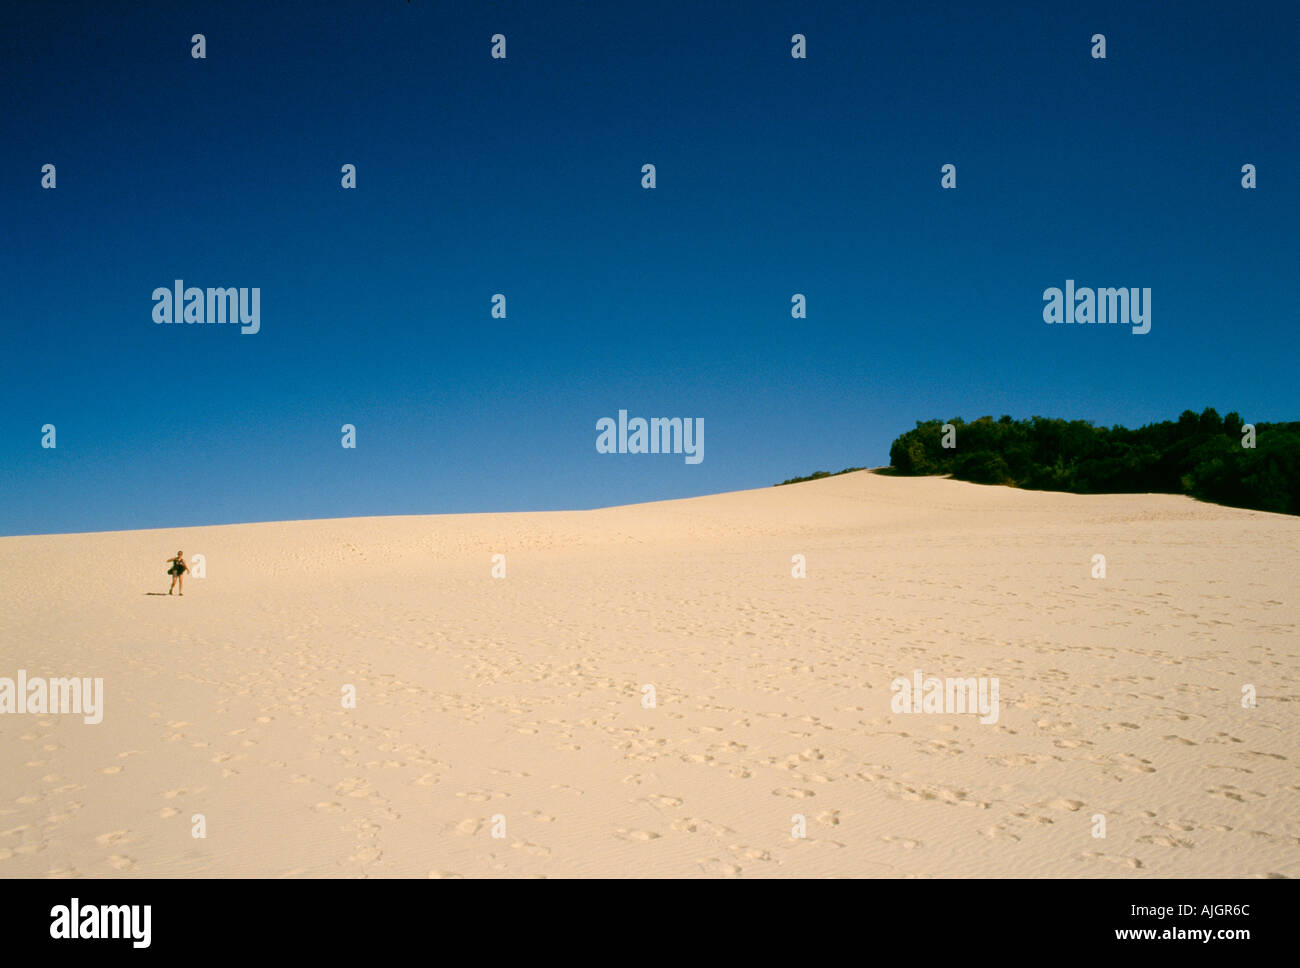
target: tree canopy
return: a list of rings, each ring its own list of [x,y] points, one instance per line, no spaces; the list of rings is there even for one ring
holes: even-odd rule
[[[921,421],[894,441],[890,450],[891,467],[901,475],[949,474],[964,481],[1079,493],[1180,493],[1220,504],[1300,515],[1300,422],[1255,424],[1255,447],[1243,446],[1243,419],[1234,411],[1221,418],[1215,409],[1207,408],[1199,414],[1186,409],[1177,420],[1151,424],[1132,430],[1121,426],[1099,427],[1088,421],[1035,417],[1025,420],[986,416],[967,423],[960,418],[945,421],[955,428],[955,447],[943,448],[944,420]]]

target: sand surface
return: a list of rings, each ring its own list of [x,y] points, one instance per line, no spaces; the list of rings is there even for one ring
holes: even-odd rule
[[[1076,496],[858,473],[799,485],[584,512],[371,518],[0,539],[0,675],[103,677],[106,714],[98,726],[73,715],[0,714],[0,876],[991,875],[1114,877],[1300,875],[1300,606],[1300,520],[1162,495]],[[1000,718],[891,712],[892,680],[925,675],[999,677]],[[206,579],[188,578],[184,597],[166,597],[165,560],[179,549],[205,558]],[[1106,555],[1107,577],[1091,578],[1093,555]],[[492,578],[492,555],[506,555],[506,578]],[[792,578],[793,555],[806,556],[807,578]],[[1257,708],[1242,708],[1245,684],[1255,687]],[[356,708],[343,708],[344,685],[356,687]],[[207,837],[191,836],[200,813]]]

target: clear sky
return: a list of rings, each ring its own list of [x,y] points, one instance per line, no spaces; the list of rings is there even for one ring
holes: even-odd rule
[[[816,470],[887,463],[889,443],[918,419],[1036,414],[1134,426],[1210,406],[1256,421],[1297,419],[1298,30],[1294,4],[1175,3],[416,3],[6,3],[0,11],[0,534],[127,529],[337,516],[585,508],[757,487]],[[1044,324],[1044,288],[1083,285],[1152,288],[1152,331]],[[179,279],[195,287],[260,287],[262,329],[154,324],[152,292]],[[597,454],[596,420],[628,414],[703,418],[706,457]],[[792,294],[807,295],[808,319],[791,319]],[[490,318],[492,294],[506,294],[508,318]],[[790,57],[792,34],[807,35],[807,59]],[[944,163],[957,165],[957,189],[939,187]],[[489,57],[495,32],[507,35],[507,59]],[[641,188],[642,164],[657,166],[657,188]],[[1257,165],[1258,188],[1240,187],[1245,163]],[[356,425],[356,449],[340,447],[342,424]],[[1096,32],[1107,36],[1106,60],[1089,56]],[[206,59],[191,58],[192,34],[206,35]],[[357,189],[339,185],[346,163],[357,165]],[[56,164],[57,188],[41,189],[44,164]],[[57,427],[57,448],[41,448],[43,424]]]

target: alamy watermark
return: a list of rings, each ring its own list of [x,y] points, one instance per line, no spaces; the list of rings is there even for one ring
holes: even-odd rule
[[[153,291],[152,298],[155,304],[152,315],[153,321],[158,324],[184,323],[189,324],[241,324],[241,334],[256,334],[260,329],[260,288],[213,288],[185,287],[183,280],[176,279],[172,288],[160,287]]]
[[[603,454],[685,454],[685,464],[699,464],[704,458],[703,431],[703,418],[627,418],[627,410],[619,410],[617,423],[610,417],[599,418],[595,426],[599,432],[596,442],[596,450]]]
[[[933,676],[925,677],[918,668],[910,679],[900,677],[891,682],[891,710],[896,713],[962,714],[967,713],[979,713],[981,724],[995,724],[999,717],[999,681],[997,677],[951,677],[943,679]]]
[[[78,897],[72,897],[68,905],[55,905],[51,910],[50,938],[58,940],[104,939],[129,939],[135,949],[148,948],[151,943],[151,905],[82,905]]]
[[[104,709],[103,678],[54,678],[28,677],[25,669],[19,669],[16,678],[0,677],[0,714],[82,714],[84,724],[96,725],[102,722]]]
[[[1151,326],[1151,288],[1076,288],[1074,280],[1067,279],[1064,291],[1054,287],[1043,290],[1045,304],[1042,315],[1046,323],[1110,324],[1133,325],[1133,335],[1147,334]]]

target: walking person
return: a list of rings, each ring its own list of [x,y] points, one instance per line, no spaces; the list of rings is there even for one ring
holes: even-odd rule
[[[183,558],[183,551],[178,551],[176,557],[168,560],[171,565],[167,573],[172,576],[172,583],[167,595],[171,595],[173,590],[179,585],[179,595],[183,596],[183,575],[188,569]]]

